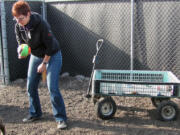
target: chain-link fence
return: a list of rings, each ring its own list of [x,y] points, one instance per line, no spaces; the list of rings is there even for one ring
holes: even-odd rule
[[[145,68],[145,69],[156,70],[168,70],[173,71],[180,79],[180,22],[180,16],[178,13],[180,10],[180,1],[174,0],[141,0],[136,2],[135,15],[135,41],[134,39],[135,47],[135,51],[134,49],[136,59],[137,59],[142,63],[143,67],[139,67],[137,63],[135,65],[136,69],[143,69],[145,65],[148,68]]]
[[[98,63],[96,64],[96,68],[107,69],[130,69],[131,61],[131,0],[92,0],[62,1],[58,1],[46,1],[47,20],[50,24],[53,32],[60,43],[62,47],[63,59],[63,68],[62,72],[69,72],[73,74],[82,74],[87,76],[90,75],[92,68],[92,58],[96,51],[95,43],[99,38],[103,38],[105,40],[104,44],[99,53],[98,58]],[[134,70],[167,70],[171,71],[180,78],[180,14],[179,16],[180,8],[180,0],[135,0],[134,5],[134,38],[133,42],[134,44],[133,48],[134,58]],[[16,44],[14,32],[14,23],[10,11],[13,2],[5,2],[7,15],[8,48],[10,76],[11,80],[26,76],[27,68],[27,63],[17,59],[16,48]],[[33,11],[41,12],[40,8],[43,2],[30,2]]]
[[[47,8],[47,19],[50,23],[57,37],[63,46],[64,58],[64,68],[69,71],[85,74],[89,74],[91,71],[92,64],[91,62],[92,58],[95,53],[95,43],[98,38],[104,38],[105,42],[99,55],[99,62],[96,66],[96,68],[109,69],[130,69],[130,53],[131,25],[130,14],[131,5],[130,0],[95,0],[97,1],[63,2],[48,3]],[[180,9],[180,2],[176,0],[136,0],[134,6],[134,70],[169,70],[174,72],[180,78],[180,45],[179,47],[180,39],[180,17],[179,13]]]
[[[96,51],[96,46],[95,46],[97,39],[101,38],[105,39],[105,43],[99,53],[98,59],[98,63],[95,68],[118,69],[129,69],[130,63],[130,56],[129,58],[130,48],[130,6],[129,2],[123,1],[124,2],[112,1],[84,1],[82,2],[76,2],[54,3],[48,3],[47,8],[47,19],[51,25],[54,32],[57,37],[61,42],[60,42],[63,46],[64,64],[64,68],[73,73],[78,73],[87,75],[91,72],[92,66],[92,58]]]

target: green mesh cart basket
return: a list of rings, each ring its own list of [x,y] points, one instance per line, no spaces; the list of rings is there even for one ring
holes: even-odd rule
[[[165,121],[175,120],[177,118],[178,114],[178,107],[175,102],[169,100],[172,98],[179,98],[180,96],[180,81],[172,72],[168,71],[151,71],[131,70],[94,70],[92,81],[92,94],[93,100],[96,105],[97,116],[103,119],[109,119],[113,117],[116,111],[116,104],[112,98],[110,97],[113,96],[123,96],[146,97],[150,97],[154,106],[157,107],[158,113],[158,118]]]

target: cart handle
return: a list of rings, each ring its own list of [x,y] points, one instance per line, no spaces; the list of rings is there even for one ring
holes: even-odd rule
[[[96,48],[97,52],[98,52],[103,44],[104,40],[103,39],[99,39],[96,43]]]
[[[91,97],[90,92],[92,86],[91,85],[94,71],[95,66],[96,56],[97,56],[99,51],[103,44],[104,40],[103,39],[99,39],[98,41],[97,39],[96,46],[96,54],[94,55],[92,63],[93,63],[93,67],[90,79],[87,92],[86,97],[86,98],[90,98]]]

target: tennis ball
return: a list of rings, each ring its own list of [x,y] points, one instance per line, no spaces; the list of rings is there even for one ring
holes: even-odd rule
[[[21,44],[18,48],[18,54],[19,52],[20,56],[27,57],[31,52],[31,51],[30,47],[26,44]]]

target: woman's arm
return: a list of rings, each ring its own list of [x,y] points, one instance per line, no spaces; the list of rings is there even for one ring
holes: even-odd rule
[[[22,39],[22,38],[20,33],[18,24],[16,24],[15,27],[15,31],[16,39],[18,43],[18,45],[20,45],[26,42]]]

